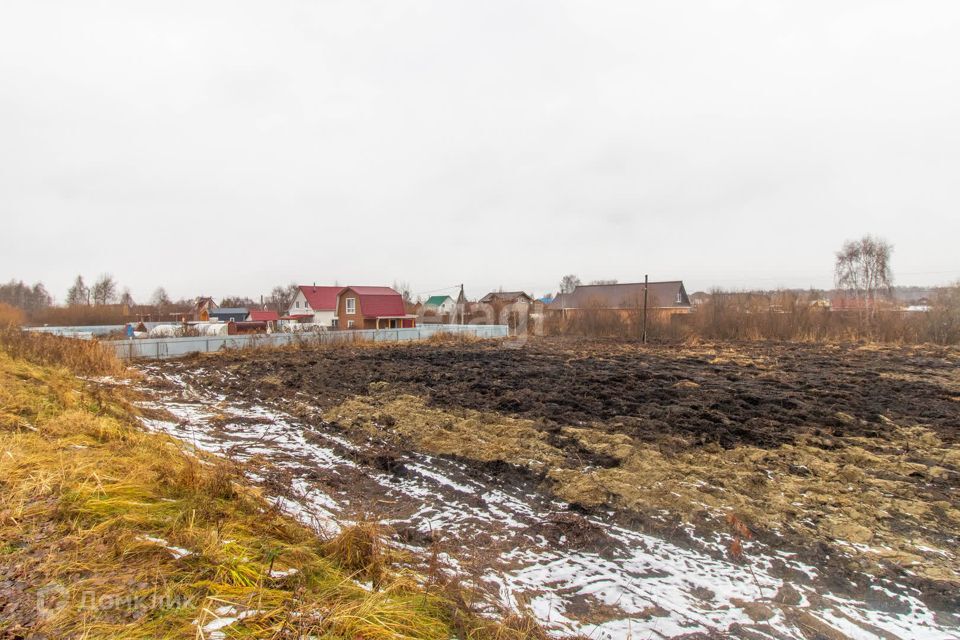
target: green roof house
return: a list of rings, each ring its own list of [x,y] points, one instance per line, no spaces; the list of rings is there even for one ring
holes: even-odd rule
[[[423,305],[424,311],[428,311],[440,315],[453,314],[456,310],[456,302],[450,295],[436,295],[430,297]]]

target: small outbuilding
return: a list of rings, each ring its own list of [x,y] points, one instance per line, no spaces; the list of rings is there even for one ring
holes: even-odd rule
[[[279,313],[274,310],[261,310],[251,309],[246,319],[247,322],[253,322],[264,323],[267,330],[272,331],[278,326],[280,318]]]

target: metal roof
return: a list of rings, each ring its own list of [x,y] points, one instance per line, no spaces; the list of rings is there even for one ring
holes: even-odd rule
[[[480,302],[490,302],[496,299],[508,301],[514,301],[522,297],[532,301],[532,297],[522,291],[501,291],[497,292],[491,292],[481,298]]]
[[[376,287],[363,286],[359,287],[346,287],[338,296],[348,291],[354,292],[359,297],[359,310],[363,317],[370,318],[393,316],[406,316],[406,310],[402,296],[396,291],[389,287]]]
[[[578,285],[573,292],[560,294],[547,306],[551,309],[572,309],[585,308],[626,309],[641,308],[643,304],[645,284],[643,282],[605,285]],[[648,307],[655,308],[689,307],[690,303],[682,281],[666,281],[647,283]]]
[[[251,321],[274,321],[279,320],[279,315],[277,311],[271,310],[250,310],[249,317]]]
[[[223,316],[242,316],[246,317],[248,310],[247,308],[238,308],[220,307],[218,308],[209,310],[210,315]]]
[[[453,302],[453,298],[448,295],[435,295],[428,298],[424,305],[427,306],[439,306],[443,304],[447,299]]]
[[[300,285],[299,290],[303,293],[310,308],[316,311],[332,311],[336,309],[336,304],[337,296],[344,287],[338,286],[322,286]]]

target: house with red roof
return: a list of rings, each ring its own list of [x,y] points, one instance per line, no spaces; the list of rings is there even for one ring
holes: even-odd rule
[[[313,323],[329,327],[335,326],[338,293],[344,288],[340,286],[319,286],[301,285],[283,320],[307,323]]]
[[[246,318],[247,323],[248,322],[266,323],[267,328],[271,331],[275,329],[279,323],[280,317],[278,312],[274,310],[266,310],[250,309]]]
[[[341,329],[364,329],[411,328],[416,326],[416,315],[407,313],[402,294],[389,287],[367,286],[352,286],[343,288],[336,296],[336,315],[335,326]]]

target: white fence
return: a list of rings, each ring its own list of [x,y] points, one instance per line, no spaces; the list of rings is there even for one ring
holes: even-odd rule
[[[125,359],[162,359],[179,357],[193,353],[208,352],[256,346],[311,345],[358,342],[399,342],[423,340],[438,334],[465,335],[480,338],[506,338],[509,331],[507,325],[428,325],[421,327],[396,329],[331,331],[315,333],[283,333],[201,337],[157,338],[105,341],[100,342],[106,347],[114,349],[118,357]]]

